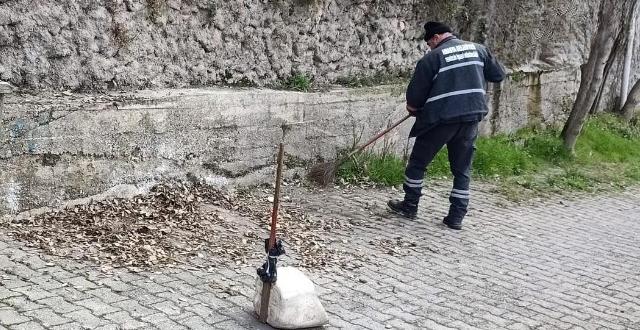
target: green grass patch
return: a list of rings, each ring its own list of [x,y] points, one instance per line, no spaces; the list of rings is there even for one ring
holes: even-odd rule
[[[365,152],[353,157],[339,168],[337,176],[343,180],[343,182],[354,183],[365,182],[369,181],[386,185],[397,185],[402,183],[404,179],[404,172],[405,162],[397,156],[389,154],[385,155],[381,155]]]
[[[283,88],[289,90],[293,90],[297,91],[306,92],[310,91],[312,84],[312,79],[304,74],[300,73],[296,73],[287,79],[283,84]]]
[[[524,129],[515,133],[479,138],[473,166],[473,177],[477,180],[496,183],[501,191],[515,199],[525,195],[524,191],[542,192],[591,191],[623,187],[640,182],[640,127],[636,124],[626,124],[613,115],[602,115],[591,119],[586,123],[576,145],[575,155],[572,155],[565,150],[559,137],[559,129]],[[383,155],[365,152],[351,159],[339,169],[338,178],[347,183],[370,182],[386,185],[400,185],[403,181],[406,161],[394,155]],[[427,178],[438,179],[451,176],[445,147],[437,156],[427,169]]]
[[[401,84],[405,85],[411,77],[411,73],[407,71],[388,72],[384,71],[379,71],[371,75],[355,75],[338,77],[335,82],[339,85],[352,88],[367,87],[391,84]]]

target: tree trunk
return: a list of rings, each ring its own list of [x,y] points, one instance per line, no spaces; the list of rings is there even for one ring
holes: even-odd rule
[[[627,37],[627,41],[625,57],[624,61],[622,83],[620,95],[620,107],[623,107],[625,104],[629,93],[629,89],[631,70],[631,64],[633,56],[635,33],[635,13],[632,11],[630,19],[630,27],[628,31]]]
[[[627,100],[622,109],[622,115],[624,119],[628,122],[635,117],[640,113],[640,80],[638,80],[632,88],[628,96]]]
[[[620,49],[620,45],[625,35],[625,29],[629,28],[628,23],[638,0],[603,0],[600,6],[598,18],[598,28],[592,42],[589,57],[587,63],[581,67],[581,81],[578,93],[570,114],[561,134],[566,149],[573,151],[578,137],[588,114],[597,108],[612,63]]]

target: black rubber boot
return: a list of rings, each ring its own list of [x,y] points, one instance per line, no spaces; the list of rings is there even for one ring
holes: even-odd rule
[[[417,210],[418,208],[417,204],[412,204],[408,202],[401,200],[390,200],[387,204],[390,210],[395,213],[409,219],[415,219],[417,214]]]
[[[443,224],[444,224],[448,227],[455,230],[461,230],[462,228],[462,219],[458,219],[458,220],[451,218],[447,216],[443,220]]]

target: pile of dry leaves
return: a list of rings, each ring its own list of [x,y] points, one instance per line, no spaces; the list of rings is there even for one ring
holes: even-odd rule
[[[9,235],[54,255],[94,261],[108,267],[149,268],[165,264],[192,263],[194,259],[200,260],[197,266],[208,267],[220,263],[241,265],[256,264],[264,257],[263,240],[267,236],[271,205],[265,194],[232,196],[204,185],[172,182],[155,186],[148,194],[129,199],[110,199],[67,208],[42,214],[33,218],[2,224],[9,228]],[[352,263],[352,258],[331,247],[326,233],[341,224],[335,223],[329,224],[312,220],[295,203],[282,203],[279,221],[279,234],[284,240],[287,251],[299,266],[310,268],[321,268],[327,266],[347,266]]]

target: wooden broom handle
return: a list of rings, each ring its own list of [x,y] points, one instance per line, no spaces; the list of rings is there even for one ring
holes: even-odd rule
[[[388,128],[381,132],[376,135],[363,145],[359,147],[355,150],[350,153],[345,159],[351,158],[352,156],[361,151],[368,146],[393,129],[402,123],[406,120],[411,117],[411,114],[407,114],[407,115],[398,121]]]
[[[279,151],[277,160],[278,164],[277,165],[276,182],[272,212],[271,219],[271,223],[269,243],[269,251],[275,246],[276,242],[276,227],[278,214],[279,204],[279,200],[281,185],[282,169],[283,165],[284,147],[283,143],[279,143]]]
[[[269,256],[269,251],[276,245],[276,228],[278,213],[281,182],[284,151],[284,147],[283,143],[279,143],[279,151],[277,160],[276,183],[271,219],[271,223],[270,234],[267,252]],[[272,284],[263,282],[262,285],[261,306],[260,311],[260,322],[267,323]]]

